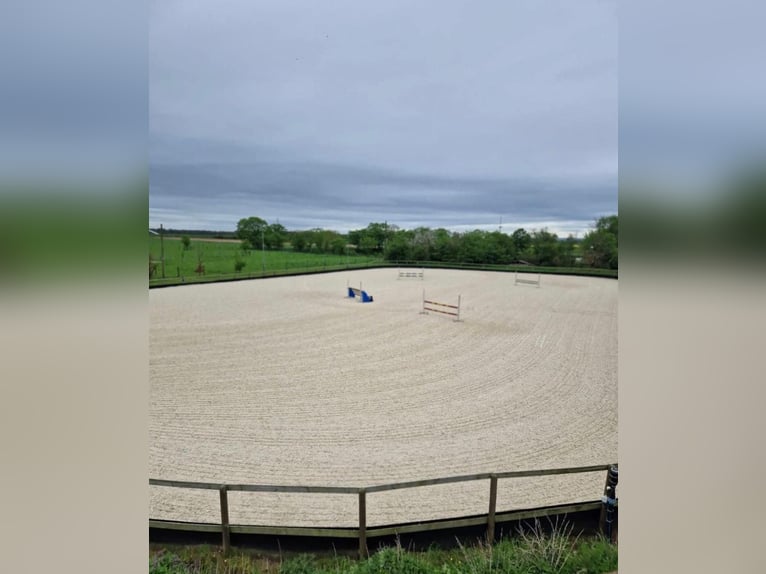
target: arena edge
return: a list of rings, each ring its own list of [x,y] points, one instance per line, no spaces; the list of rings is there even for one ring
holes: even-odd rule
[[[306,275],[335,272],[354,269],[401,268],[424,268],[481,271],[508,273],[531,273],[545,275],[557,275],[595,277],[618,279],[618,270],[583,267],[548,267],[525,265],[504,265],[408,261],[398,262],[390,262],[376,261],[356,264],[324,265],[320,266],[291,269],[278,269],[256,272],[233,274],[222,274],[206,276],[176,277],[170,277],[149,280],[149,288],[157,288],[193,284],[226,282],[289,276]]]
[[[169,531],[220,534],[223,554],[231,552],[231,534],[322,538],[334,540],[357,539],[359,558],[368,556],[368,538],[394,537],[398,540],[401,535],[430,533],[436,531],[452,531],[463,528],[478,527],[484,529],[486,541],[492,544],[497,538],[497,524],[504,522],[516,522],[543,517],[567,516],[579,513],[599,512],[598,531],[611,540],[616,537],[618,465],[614,463],[588,466],[473,474],[362,487],[227,484],[157,479],[149,478],[149,485],[160,487],[219,491],[221,523],[197,523],[149,519],[150,531]],[[358,497],[358,528],[345,528],[278,527],[249,525],[232,525],[229,520],[228,492],[268,492],[354,495]],[[377,526],[370,529],[367,525],[367,495],[380,492],[470,481],[489,480],[489,502],[487,515],[455,517],[423,522]],[[498,480],[600,472],[606,471],[604,493],[600,500],[595,500],[503,512],[498,513],[496,509]]]

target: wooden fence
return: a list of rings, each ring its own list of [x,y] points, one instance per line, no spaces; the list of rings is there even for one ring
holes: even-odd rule
[[[291,535],[348,538],[358,538],[360,558],[367,555],[367,538],[461,527],[487,525],[487,539],[493,542],[496,522],[499,522],[496,509],[498,480],[503,479],[534,477],[607,471],[607,478],[602,502],[579,503],[555,507],[557,513],[597,509],[603,505],[616,504],[616,464],[579,467],[475,474],[361,487],[294,486],[272,485],[229,484],[149,479],[149,485],[176,488],[214,490],[219,491],[221,518],[221,524],[177,522],[150,519],[150,527],[203,532],[221,532],[223,552],[230,551],[230,533],[246,534]],[[357,528],[322,528],[231,525],[229,521],[228,491],[357,495],[359,516]],[[489,480],[489,501],[487,516],[455,518],[436,521],[395,526],[385,526],[368,529],[366,507],[367,495],[379,492],[428,486],[482,480]],[[544,511],[538,509],[530,511],[519,511],[507,514],[503,519],[512,521],[547,515]],[[601,526],[603,530],[606,513],[602,511]]]

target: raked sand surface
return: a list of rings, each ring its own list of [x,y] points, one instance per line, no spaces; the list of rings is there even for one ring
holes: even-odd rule
[[[617,280],[543,275],[540,288],[514,284],[514,274],[426,269],[424,279],[397,279],[397,269],[376,269],[150,290],[150,478],[235,483],[331,486],[363,486],[465,474],[613,463],[617,458]],[[229,498],[231,523],[306,526],[353,526],[358,519],[355,495],[252,493],[231,492]],[[488,480],[370,494],[367,498],[368,526],[486,513]],[[498,510],[599,499],[606,475],[602,473],[499,481]],[[212,522],[220,521],[218,493],[151,486],[150,518]],[[428,299],[454,304],[462,294],[462,323],[440,314],[420,315],[423,288]],[[375,302],[364,304],[345,298],[347,280],[372,294]]]

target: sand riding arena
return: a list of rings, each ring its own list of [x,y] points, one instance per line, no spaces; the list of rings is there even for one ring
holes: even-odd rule
[[[149,477],[159,479],[246,484],[360,487],[465,474],[606,464],[617,460],[617,281],[612,279],[543,275],[540,286],[515,284],[513,273],[427,269],[422,278],[400,278],[396,268],[389,268],[157,289],[150,290],[150,346]],[[285,526],[353,526],[358,521],[355,496],[271,492],[230,492],[229,507],[231,523]],[[377,493],[367,501],[368,524],[390,524],[486,513],[486,485],[468,482]],[[498,511],[596,499],[603,493],[604,473],[501,480],[497,492]],[[150,486],[150,519],[200,522],[220,522],[218,492]],[[437,313],[421,314],[424,289],[427,299],[451,304],[461,297],[460,321]],[[375,299],[365,304],[347,296],[347,286],[360,287]]]

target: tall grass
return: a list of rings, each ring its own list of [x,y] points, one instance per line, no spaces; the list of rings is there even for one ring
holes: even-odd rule
[[[617,546],[600,536],[583,538],[573,534],[572,525],[558,521],[545,530],[538,520],[531,525],[519,530],[516,536],[504,539],[494,545],[480,539],[473,544],[464,544],[458,541],[458,547],[452,550],[430,549],[424,552],[416,552],[404,548],[397,542],[394,546],[380,549],[365,560],[359,561],[339,556],[320,556],[301,554],[290,557],[271,558],[235,551],[225,559],[216,548],[208,547],[193,547],[172,551],[161,549],[151,554],[149,574],[435,574],[606,574],[617,570]]]

